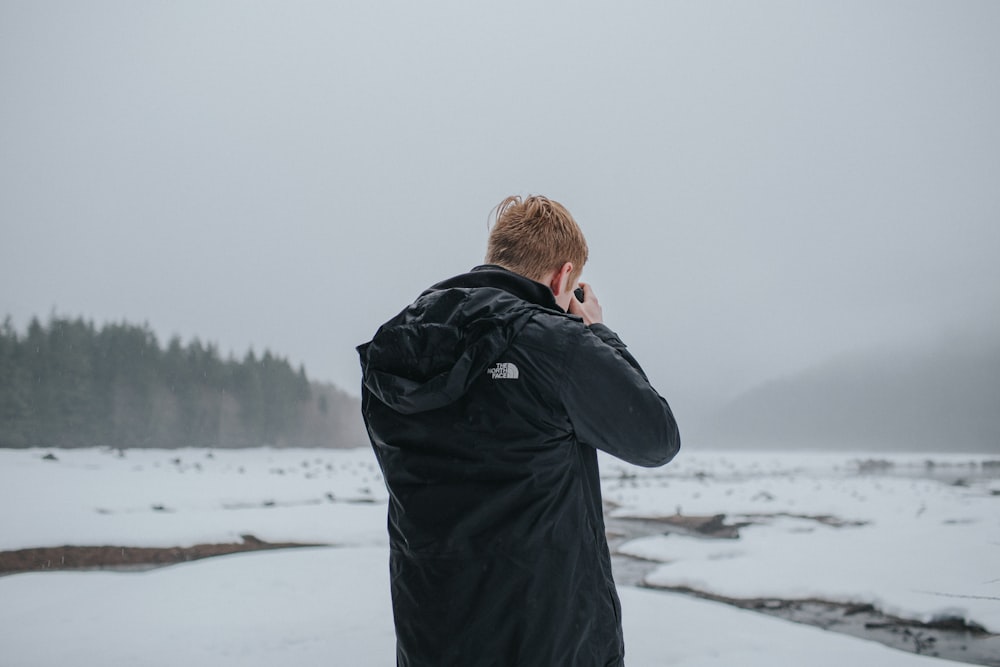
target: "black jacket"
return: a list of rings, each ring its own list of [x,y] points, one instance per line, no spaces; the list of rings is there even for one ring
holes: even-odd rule
[[[389,492],[390,566],[398,665],[405,667],[487,666],[602,667],[622,665],[623,651],[619,603],[613,582],[604,526],[596,449],[643,466],[661,466],[676,454],[681,444],[673,415],[618,337],[603,324],[587,325],[561,310],[547,287],[496,266],[483,266],[436,285],[379,329],[372,341],[358,347],[363,371],[362,413]]]

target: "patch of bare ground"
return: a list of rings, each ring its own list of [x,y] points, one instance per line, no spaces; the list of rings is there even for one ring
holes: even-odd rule
[[[609,526],[614,526],[620,529],[627,525],[631,526],[624,531],[631,537],[641,534],[674,533],[704,538],[721,539],[738,539],[741,528],[780,517],[794,518],[811,521],[835,528],[865,526],[867,521],[847,520],[831,515],[812,515],[783,512],[761,513],[735,515],[742,519],[727,523],[727,514],[704,516],[679,514],[651,517],[610,517],[606,519]]]
[[[43,547],[0,552],[0,575],[28,572],[60,570],[96,569],[124,570],[147,569],[223,555],[256,551],[317,546],[326,546],[319,544],[295,543],[274,543],[261,540],[252,535],[241,535],[242,543],[202,544],[186,547],[71,546]]]
[[[790,513],[788,512],[777,512],[773,513],[762,513],[744,514],[738,515],[753,520],[766,520],[781,517],[793,518],[813,521],[827,526],[836,528],[849,527],[858,527],[867,525],[869,521],[842,519],[832,515],[821,514],[815,515]]]
[[[726,523],[726,515],[699,516],[676,514],[675,515],[652,517],[607,517],[606,524],[613,533],[622,533],[629,538],[645,535],[668,533],[674,533],[719,539],[738,539],[740,527],[749,526],[751,522]]]

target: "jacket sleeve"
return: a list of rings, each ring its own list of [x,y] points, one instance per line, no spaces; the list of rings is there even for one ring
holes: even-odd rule
[[[561,388],[562,399],[579,442],[597,448],[625,461],[645,467],[655,467],[669,462],[680,450],[680,438],[677,425],[669,405],[653,388],[638,363],[615,333],[603,324],[593,324],[579,339],[577,346],[568,356],[567,374]]]

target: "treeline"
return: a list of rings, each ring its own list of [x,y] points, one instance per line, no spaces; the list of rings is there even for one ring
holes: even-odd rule
[[[221,357],[216,346],[196,339],[184,344],[175,336],[162,348],[150,327],[121,323],[96,328],[92,322],[52,316],[45,325],[33,318],[24,334],[18,334],[8,317],[0,328],[0,447],[84,447],[89,446],[140,447],[357,446],[365,444],[356,399],[330,386],[310,383],[302,365],[296,371],[287,360],[266,350],[259,356],[249,350],[241,360]]]

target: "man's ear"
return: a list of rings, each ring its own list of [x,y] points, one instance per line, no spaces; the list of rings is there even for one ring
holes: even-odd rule
[[[550,278],[549,285],[555,297],[559,296],[570,287],[568,283],[569,277],[573,269],[573,264],[570,262],[565,262],[561,268],[553,272]]]

